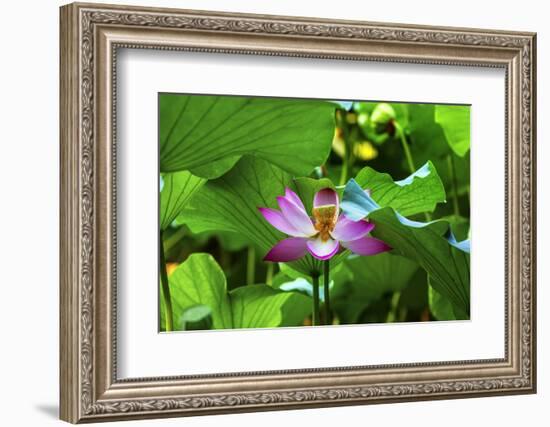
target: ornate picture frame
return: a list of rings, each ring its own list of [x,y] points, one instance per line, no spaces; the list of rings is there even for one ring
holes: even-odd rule
[[[61,418],[71,423],[300,408],[528,393],[536,392],[536,114],[536,34],[530,33],[329,20],[76,3],[61,7],[61,29],[60,132],[61,138],[60,273],[60,354]],[[506,116],[505,213],[506,257],[505,357],[500,359],[277,371],[117,380],[116,343],[116,149],[116,72],[117,48],[147,49],[388,62],[493,67],[506,70]]]

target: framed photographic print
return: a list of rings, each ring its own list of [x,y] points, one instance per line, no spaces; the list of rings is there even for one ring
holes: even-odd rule
[[[72,3],[61,8],[61,418],[72,423],[84,422],[527,393],[536,391],[535,278],[536,193],[535,188],[535,34],[488,30],[449,28]]]

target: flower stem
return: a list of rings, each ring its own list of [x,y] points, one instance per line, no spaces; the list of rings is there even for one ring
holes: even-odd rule
[[[313,326],[318,326],[320,323],[319,300],[319,275],[316,274],[311,276],[312,277],[313,293],[313,302],[312,323]]]
[[[247,285],[251,285],[254,284],[255,280],[255,249],[252,245],[248,247],[247,258],[247,264],[246,275]]]
[[[456,216],[460,215],[459,203],[458,198],[458,190],[456,174],[453,155],[449,154],[447,157],[447,163],[449,171],[451,176],[453,188],[452,194],[453,196],[453,209]]]
[[[391,323],[396,321],[397,317],[397,311],[399,300],[401,296],[401,292],[397,291],[393,293],[391,300],[390,306],[390,310],[388,314],[386,319],[386,323]]]
[[[266,279],[266,284],[270,286],[272,285],[272,282],[274,270],[274,263],[270,263],[272,262],[268,263],[267,262]]]
[[[167,271],[165,256],[165,250],[163,240],[163,234],[160,230],[159,239],[160,265],[160,274],[162,290],[165,308],[165,328],[167,332],[173,331],[173,314],[171,297],[168,278]]]
[[[330,261],[326,259],[323,263],[324,265],[324,284],[323,288],[324,292],[324,298],[325,320],[325,324],[332,325],[332,319],[330,307],[329,282],[330,283],[329,277],[330,271]]]
[[[347,152],[344,156],[343,161],[340,178],[339,183],[339,185],[343,185],[346,183],[347,179],[348,171],[348,169]]]
[[[342,130],[342,134],[344,142],[344,146],[345,150],[342,160],[343,160],[342,168],[339,181],[339,185],[343,185],[347,182],[348,176],[350,169],[351,163],[351,159],[353,148],[353,144],[350,140],[348,125],[344,119],[339,123]]]
[[[398,136],[400,140],[405,156],[410,173],[413,174],[416,172],[416,168],[412,154],[403,129],[399,123],[394,122],[395,129]],[[431,215],[426,211],[424,214],[426,221],[431,221]]]
[[[164,248],[166,252],[169,252],[175,244],[177,244],[180,239],[185,235],[186,231],[186,227],[182,226],[181,225],[174,233],[165,239],[164,244]]]
[[[394,125],[402,146],[406,159],[409,170],[411,174],[415,172],[416,169],[412,155],[402,127],[395,121]]]

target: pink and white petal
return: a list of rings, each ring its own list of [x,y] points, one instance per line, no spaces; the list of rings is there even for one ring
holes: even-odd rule
[[[276,210],[269,208],[257,208],[263,216],[273,227],[286,234],[295,237],[309,237],[304,234],[300,232],[286,220],[282,213]]]
[[[344,247],[359,255],[375,255],[379,253],[390,251],[392,248],[382,241],[378,239],[366,236],[359,239],[351,241],[341,242]]]
[[[339,210],[339,200],[338,195],[335,190],[329,188],[325,188],[320,190],[315,194],[314,198],[313,207],[316,208],[323,206],[336,206],[336,214]]]
[[[333,238],[340,241],[348,241],[360,239],[374,229],[374,224],[363,220],[357,221],[352,221],[342,214],[339,218],[332,232],[330,233]]]
[[[307,240],[307,248],[310,253],[316,258],[321,260],[325,260],[329,259],[337,253],[339,249],[339,242],[332,239],[328,239],[324,241],[319,237]]]
[[[302,257],[307,253],[307,239],[296,237],[292,237],[283,240],[274,245],[264,258],[264,261],[277,262],[286,262],[293,261]]]
[[[310,217],[307,214],[305,210],[297,206],[294,202],[290,201],[284,197],[278,196],[277,200],[282,213],[287,222],[291,224],[296,230],[304,235],[309,236],[316,234],[316,231]]]
[[[285,195],[284,197],[288,200],[292,202],[297,206],[303,210],[306,211],[305,207],[303,203],[299,197],[294,191],[287,187],[285,190]]]

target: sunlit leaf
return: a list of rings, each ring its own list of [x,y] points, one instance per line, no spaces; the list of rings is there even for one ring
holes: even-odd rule
[[[411,152],[417,165],[423,164],[429,160],[433,162],[449,194],[456,188],[459,195],[467,195],[470,179],[470,160],[468,154],[461,157],[455,153],[441,124],[436,121],[436,105],[430,104],[407,104],[410,116],[409,135]],[[469,123],[463,123],[448,124],[461,133],[470,133]],[[449,156],[453,156],[454,175],[449,168]],[[455,106],[459,109],[468,107]]]
[[[307,297],[295,292],[286,292],[278,291],[269,286],[260,284],[240,287],[228,292],[224,273],[211,255],[203,253],[197,253],[192,255],[176,269],[169,278],[174,318],[185,320],[185,315],[191,307],[204,306],[210,308],[212,321],[212,329],[260,328],[283,326],[293,326],[301,323],[311,312],[311,302]]]
[[[470,294],[470,264],[469,253],[463,251],[450,244],[444,235],[448,230],[448,224],[443,221],[436,222],[422,227],[417,227],[406,225],[399,220],[392,208],[384,208],[371,213],[368,218],[377,226],[372,234],[381,239],[393,247],[395,252],[414,260],[424,268],[429,275],[431,285],[443,295],[449,299],[465,315],[469,314]]]
[[[181,171],[179,172],[163,174],[163,186],[160,195],[160,227],[162,231],[168,228],[181,211],[187,204],[192,195],[206,182],[206,179],[194,176],[189,171]]]
[[[337,106],[334,102],[316,100],[252,97],[161,94],[159,99],[160,109],[160,167],[162,172],[188,170],[195,175],[206,178],[216,178],[228,171],[243,155],[251,153],[297,176],[310,174],[314,167],[323,164],[329,154],[334,132],[334,117]]]
[[[425,223],[409,220],[392,208],[379,205],[374,199],[374,194],[371,198],[355,181],[351,180],[346,186],[342,204],[342,208],[346,215],[355,220],[367,217],[376,226],[372,234],[390,245],[395,253],[406,257],[418,263],[429,275],[431,284],[435,289],[452,302],[456,312],[460,311],[463,316],[467,316],[469,312],[470,297],[470,278],[469,253],[460,249],[449,240],[450,224],[446,221],[442,220]]]
[[[393,181],[392,177],[388,174],[380,173],[369,167],[363,168],[358,174],[355,179],[358,184],[362,187],[370,190],[372,197],[380,206],[387,207],[391,207],[398,211],[403,215],[412,215],[425,212],[432,212],[437,204],[445,201],[445,189],[432,162],[428,162],[409,177],[399,181]]]
[[[410,121],[409,128],[410,137],[412,142],[411,149],[414,159],[418,162],[425,162],[430,159],[433,160],[444,156],[451,152],[449,144],[447,142],[445,134],[440,124],[435,121],[435,105],[431,104],[409,104],[408,107]]]
[[[190,207],[186,209],[178,220],[184,222],[195,233],[210,231],[224,230],[242,234],[250,240],[255,242],[263,249],[268,250],[275,243],[286,236],[273,228],[261,215],[257,207],[276,207],[276,197],[284,194],[286,187],[292,184],[291,176],[275,166],[263,160],[246,156],[228,173],[217,179],[209,181],[196,195]]]
[[[230,300],[227,290],[225,276],[222,270],[212,256],[208,254],[197,253],[191,255],[186,261],[179,265],[169,277],[174,319],[180,319],[185,310],[190,307],[198,304],[208,306],[212,312],[212,329],[230,329],[234,326]]]
[[[230,172],[217,179],[208,181],[200,191],[194,196],[190,207],[184,210],[178,221],[182,221],[195,233],[207,231],[225,230],[238,233],[257,245],[264,256],[277,242],[288,237],[270,225],[258,211],[258,207],[267,207],[278,209],[276,197],[284,194],[287,187],[295,190],[304,203],[307,209],[311,210],[314,195],[317,190],[330,185],[330,181],[306,178],[292,179],[291,175],[272,164],[260,159],[245,155]],[[290,265],[308,275],[313,271],[321,271],[321,262],[310,255],[308,255]],[[342,259],[339,255],[330,261],[334,265]]]
[[[259,328],[285,326],[296,326],[301,325],[303,321],[311,312],[311,304],[310,299],[296,292],[284,292],[275,290],[271,287],[266,285],[253,285],[240,287],[230,292],[230,297],[232,306],[233,320],[233,328]]]
[[[458,156],[463,157],[470,149],[470,106],[446,105],[435,105],[435,120],[442,128],[445,134],[447,141],[451,148]]]
[[[185,309],[179,319],[179,325],[181,330],[207,330],[212,328],[212,311],[210,307],[205,305],[198,304],[189,307]]]

